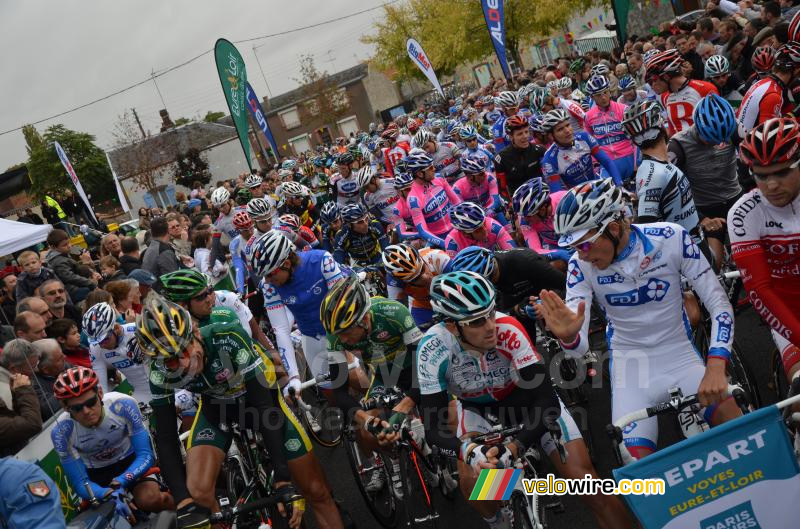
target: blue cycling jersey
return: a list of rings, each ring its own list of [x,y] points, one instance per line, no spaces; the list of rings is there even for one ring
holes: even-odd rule
[[[543,174],[550,185],[551,191],[559,190],[563,187],[570,188],[582,183],[594,180],[598,177],[594,170],[592,157],[598,153],[600,149],[596,139],[584,131],[574,133],[574,142],[570,147],[566,148],[560,146],[555,142],[548,148],[543,157],[541,165]]]
[[[504,124],[506,119],[506,115],[501,115],[491,127],[492,140],[495,147],[496,152],[499,152],[507,147],[510,143],[507,138],[504,131]]]
[[[493,163],[494,155],[480,145],[473,149],[467,147],[463,150],[461,155],[462,159],[471,158],[482,162],[487,171],[494,172],[494,165]]]

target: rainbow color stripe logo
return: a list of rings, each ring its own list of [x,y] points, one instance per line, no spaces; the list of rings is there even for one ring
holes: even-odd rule
[[[473,490],[470,496],[469,500],[486,500],[505,501],[509,500],[514,489],[522,473],[522,469],[483,469],[480,474]]]

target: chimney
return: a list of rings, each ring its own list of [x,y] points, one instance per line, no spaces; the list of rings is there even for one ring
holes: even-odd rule
[[[267,96],[263,96],[262,99],[262,107],[265,113],[269,111],[269,100]]]
[[[162,125],[160,131],[162,133],[170,129],[175,128],[175,125],[170,118],[167,109],[162,109],[159,113],[162,119]]]

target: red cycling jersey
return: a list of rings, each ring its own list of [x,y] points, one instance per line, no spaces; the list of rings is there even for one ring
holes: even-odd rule
[[[702,98],[711,93],[719,94],[718,89],[712,83],[696,80],[689,80],[677,92],[665,92],[660,95],[662,104],[667,111],[669,124],[669,134],[671,136],[680,131],[693,125],[693,112],[696,105]]]
[[[756,189],[741,197],[729,211],[727,221],[733,257],[739,269],[751,303],[762,318],[774,330],[796,345],[800,345],[800,214],[800,197],[796,197],[791,203],[783,207],[774,206]]]
[[[739,136],[743,138],[752,129],[771,118],[780,117],[791,112],[793,106],[784,95],[785,88],[781,80],[769,75],[752,85],[745,95],[739,107],[737,119]]]

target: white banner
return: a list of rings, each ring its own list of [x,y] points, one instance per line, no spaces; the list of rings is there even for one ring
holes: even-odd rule
[[[421,45],[415,40],[410,37],[407,41],[407,50],[409,57],[413,60],[428,79],[443,99],[446,99],[438,79],[432,66],[428,58]]]
[[[88,211],[95,223],[95,224],[99,224],[90,203],[81,185],[72,165],[63,149],[58,142],[54,142],[55,148],[61,162],[71,179],[79,195],[82,199],[87,208]]]
[[[130,207],[125,196],[118,178],[111,161],[107,151],[106,156],[109,167],[112,173],[118,195],[119,201],[124,212],[130,212]]]

